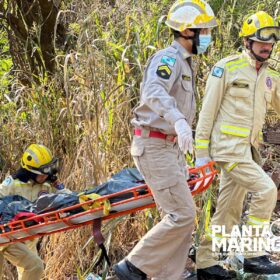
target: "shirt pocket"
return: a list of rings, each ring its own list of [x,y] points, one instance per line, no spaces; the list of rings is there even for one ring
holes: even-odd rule
[[[234,108],[234,113],[238,115],[245,116],[252,116],[253,112],[253,93],[251,92],[249,83],[243,82],[233,82],[230,88],[229,89],[229,95],[233,98]]]
[[[181,90],[178,92],[177,105],[180,111],[188,118],[191,114],[192,109],[193,93],[192,84],[191,80],[181,80]]]

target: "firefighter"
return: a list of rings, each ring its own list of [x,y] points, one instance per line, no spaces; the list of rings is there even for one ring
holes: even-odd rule
[[[21,160],[21,166],[15,174],[6,178],[0,186],[0,197],[11,195],[19,195],[31,201],[36,200],[41,195],[49,193],[72,193],[66,189],[62,183],[59,183],[55,174],[58,172],[58,159],[52,156],[51,151],[46,146],[37,144],[31,144],[25,151]],[[43,276],[44,266],[42,261],[38,255],[36,245],[38,244],[36,239],[26,241],[0,247],[1,258],[4,258],[17,267],[19,280],[39,280]],[[0,279],[2,274],[1,272]]]
[[[195,216],[195,206],[189,189],[186,185],[187,174],[185,156],[187,151],[192,152],[192,124],[196,110],[194,77],[192,66],[192,56],[205,52],[211,41],[211,28],[217,25],[215,16],[209,4],[202,0],[181,0],[174,3],[168,14],[166,24],[173,31],[174,41],[170,46],[157,52],[148,60],[141,87],[140,105],[135,109],[132,122],[134,129],[134,135],[131,148],[131,153],[137,167],[145,179],[146,183],[150,186],[156,203],[162,211],[162,220],[149,231],[139,242],[124,260],[120,261],[114,268],[119,279],[126,280],[134,280],[147,279],[147,275],[153,279],[180,279],[183,273],[191,240]]]
[[[248,225],[263,226],[268,224],[277,199],[277,190],[274,183],[261,167],[262,161],[258,150],[262,140],[262,130],[268,106],[272,106],[279,115],[280,111],[280,74],[270,67],[267,60],[269,59],[274,46],[280,37],[280,32],[278,24],[272,17],[265,12],[261,11],[250,16],[244,22],[240,34],[243,39],[245,50],[240,54],[230,56],[218,62],[213,68],[208,78],[206,86],[206,92],[200,114],[196,132],[196,165],[200,166],[208,162],[211,158],[217,162],[221,168],[221,185],[215,213],[210,225],[226,225],[226,230],[229,234],[233,226],[239,224],[242,212],[244,198],[248,192],[253,192],[247,223]],[[210,226],[206,231],[206,238],[201,244],[196,255],[198,272],[198,279],[232,279],[230,272],[222,268],[212,254],[212,239],[220,236],[214,236]],[[262,274],[271,274],[280,273],[280,266],[270,261],[263,251],[258,252],[254,251],[251,255],[245,253],[244,271]]]

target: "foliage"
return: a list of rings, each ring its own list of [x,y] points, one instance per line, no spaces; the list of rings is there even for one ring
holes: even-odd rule
[[[172,40],[170,32],[163,23],[162,15],[166,14],[173,1],[167,0],[158,1],[136,0],[108,1],[94,0],[79,1],[75,0],[63,1],[49,1],[60,8],[56,11],[56,19],[49,34],[52,58],[52,71],[46,70],[47,61],[42,54],[42,46],[39,39],[43,27],[42,14],[30,25],[25,26],[28,36],[20,42],[7,24],[8,11],[24,21],[26,15],[20,13],[15,1],[5,1],[0,10],[0,18],[5,25],[0,34],[0,45],[5,55],[1,55],[0,72],[0,104],[1,108],[0,121],[0,160],[1,178],[16,170],[21,155],[26,146],[33,142],[43,143],[51,148],[63,161],[61,176],[68,188],[75,190],[83,190],[104,181],[113,173],[133,164],[129,151],[131,132],[130,120],[132,116],[132,111],[139,99],[139,90],[145,64],[150,56],[158,49],[167,46]],[[250,13],[263,9],[278,17],[280,2],[276,0],[209,0],[220,21],[219,27],[213,32],[213,45],[207,56],[203,55],[196,58],[195,67],[197,86],[198,112],[203,98],[206,79],[211,68],[217,60],[237,51],[241,44],[238,34],[243,19]],[[92,242],[83,248],[90,236],[90,229],[84,228],[75,231],[58,234],[45,238],[41,243],[41,253],[46,262],[46,279],[70,279],[74,275],[85,275],[92,266],[94,257],[97,251]],[[158,221],[158,214],[155,210],[147,211],[118,220],[104,227],[105,235],[109,237],[106,244],[113,262],[125,256],[144,233]],[[212,191],[196,197],[199,217],[195,239],[197,244],[215,203],[216,187]],[[279,67],[279,52],[273,55],[275,67]],[[102,272],[104,267],[100,266],[94,272]],[[12,76],[5,74],[10,72],[13,60]],[[212,202],[209,206],[209,196]]]

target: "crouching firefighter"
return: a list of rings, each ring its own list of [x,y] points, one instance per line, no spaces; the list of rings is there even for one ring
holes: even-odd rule
[[[58,171],[58,159],[54,157],[49,149],[43,145],[35,144],[31,144],[24,153],[21,160],[21,166],[15,174],[6,178],[2,184],[0,184],[0,197],[11,195],[19,195],[31,201],[36,200],[40,195],[48,193],[71,193],[71,191],[67,190],[62,183],[58,182],[56,175]],[[9,262],[17,267],[18,275],[18,280],[38,280],[42,278],[44,270],[44,265],[38,254],[36,246],[38,240],[33,239],[1,247],[0,248],[0,257],[8,260]],[[0,271],[0,280],[2,277],[2,272],[3,268],[1,264]]]
[[[245,196],[249,192],[253,193],[247,220],[247,228],[259,227],[263,229],[269,226],[269,222],[277,199],[277,189],[274,183],[261,167],[262,161],[258,150],[262,140],[262,131],[267,109],[271,105],[279,115],[280,113],[280,74],[269,66],[268,60],[275,44],[280,38],[280,30],[277,22],[265,12],[260,11],[247,18],[243,24],[240,34],[243,40],[244,50],[241,54],[233,55],[223,59],[214,66],[207,80],[205,96],[200,114],[196,132],[196,165],[200,166],[213,159],[220,165],[221,169],[220,191],[217,203],[216,211],[211,221],[211,225],[206,231],[206,237],[198,249],[197,256],[198,279],[232,279],[232,274],[220,266],[218,261],[215,257],[212,246],[214,241],[224,238],[221,234],[216,234],[215,228],[225,226],[226,236],[240,223]],[[245,258],[244,263],[244,272],[248,272],[260,274],[280,274],[280,265],[270,261],[262,247],[251,246],[242,250]],[[253,231],[249,240],[254,241],[258,235],[257,231]]]
[[[146,280],[148,276],[154,279],[169,279],[176,280],[181,279],[186,263],[188,251],[192,241],[192,233],[194,226],[195,214],[195,205],[190,191],[186,184],[187,175],[185,155],[188,151],[192,153],[192,123],[196,112],[195,91],[195,83],[192,65],[192,56],[205,52],[211,41],[211,29],[217,25],[215,16],[209,4],[202,0],[178,0],[170,9],[166,23],[171,29],[174,35],[174,41],[170,46],[155,53],[148,61],[141,87],[140,105],[135,109],[133,122],[134,134],[131,151],[135,163],[138,169],[151,189],[156,203],[160,207],[162,214],[162,220],[151,229],[138,243],[125,259],[115,265],[114,269],[119,279],[124,280]]]

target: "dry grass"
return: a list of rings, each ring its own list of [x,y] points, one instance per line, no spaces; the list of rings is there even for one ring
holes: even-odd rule
[[[70,190],[84,190],[105,181],[111,174],[133,164],[129,151],[131,132],[130,120],[132,116],[132,110],[139,100],[139,87],[145,63],[150,55],[158,48],[164,47],[172,41],[169,32],[161,23],[160,17],[168,10],[172,1],[134,1],[130,0],[116,1],[115,5],[110,6],[114,1],[80,1],[70,0],[65,5],[65,11],[59,15],[62,19],[71,23],[68,31],[72,41],[72,50],[66,53],[57,52],[56,62],[59,70],[54,77],[38,77],[41,86],[35,85],[29,89],[18,83],[16,77],[12,80],[11,91],[5,98],[3,91],[0,95],[1,112],[0,117],[0,160],[1,178],[16,170],[21,155],[26,146],[33,142],[43,143],[51,147],[54,152],[63,159],[61,178]],[[46,279],[65,280],[84,275],[91,269],[96,260],[98,250],[92,242],[83,248],[90,236],[90,226],[69,232],[57,234],[44,238],[40,244],[40,252],[46,263]],[[199,106],[202,99],[206,78],[213,64],[220,58],[233,52],[240,42],[237,38],[241,20],[248,11],[242,7],[249,4],[244,1],[231,1],[211,0],[211,4],[220,18],[221,25],[214,34],[214,47],[210,50],[209,57],[203,56],[196,59],[196,69],[198,100]],[[116,220],[103,226],[112,263],[126,255],[141,237],[158,219],[158,212],[148,210],[131,216]],[[197,205],[200,210],[197,234],[194,239],[197,243],[205,225],[210,218],[206,211],[208,198],[212,197],[215,204],[215,190],[196,198]],[[275,7],[279,1],[255,1],[249,1],[252,9],[264,7]],[[6,266],[5,271],[6,279],[12,280],[15,271]],[[105,265],[100,265],[94,272],[106,271]]]

